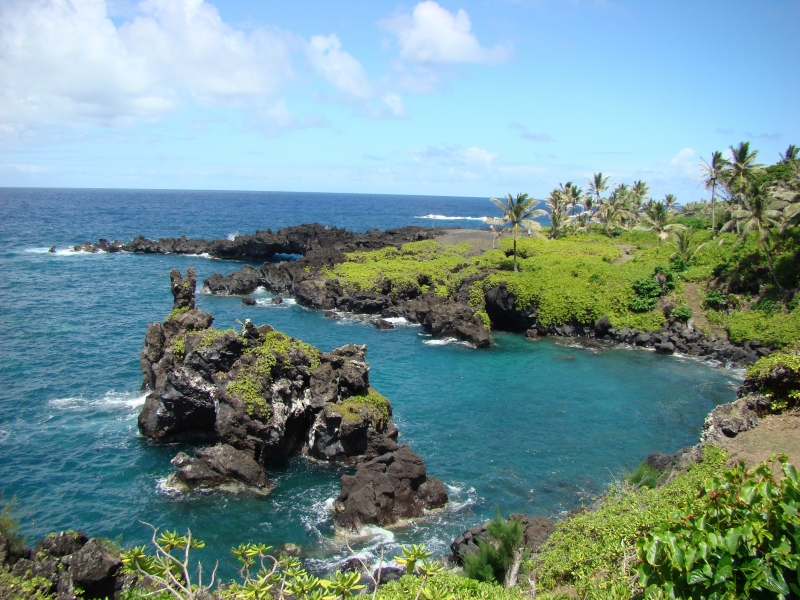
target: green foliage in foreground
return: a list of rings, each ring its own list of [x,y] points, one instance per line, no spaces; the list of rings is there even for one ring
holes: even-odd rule
[[[658,526],[637,542],[639,585],[646,588],[646,595],[682,599],[769,597],[782,598],[800,596],[800,489],[796,470],[781,455],[782,479],[775,483],[770,465],[764,463],[749,471],[742,464],[706,482],[701,489],[700,498],[683,502],[667,523]]]
[[[692,510],[701,504],[696,495],[707,478],[724,473],[725,453],[714,447],[707,447],[700,463],[691,466],[688,472],[679,475],[662,487],[651,489],[647,488],[611,487],[598,509],[560,522],[542,552],[528,564],[537,582],[538,589],[542,591],[554,590],[560,586],[574,586],[581,595],[595,589],[607,589],[628,583],[636,568],[635,541],[654,527],[667,524],[676,506],[685,505]]]
[[[521,523],[516,520],[505,520],[497,509],[494,519],[488,524],[487,533],[495,542],[495,544],[478,541],[479,552],[470,554],[465,557],[464,563],[465,571],[470,578],[486,582],[493,581],[504,584],[507,571],[514,561],[514,555],[522,538],[523,532]]]
[[[760,359],[746,371],[747,384],[770,398],[772,410],[782,410],[796,407],[800,402],[800,357],[794,352],[779,352]]]
[[[52,586],[51,582],[41,577],[35,577],[31,579],[24,579],[13,575],[0,569],[0,597],[4,600],[49,600],[54,597],[48,593]]]
[[[426,600],[471,600],[521,600],[525,598],[518,589],[506,589],[494,583],[481,582],[449,573],[443,573],[430,581],[423,590],[420,598]],[[399,580],[391,582],[378,589],[377,600],[414,600],[420,585],[420,576],[406,575]]]

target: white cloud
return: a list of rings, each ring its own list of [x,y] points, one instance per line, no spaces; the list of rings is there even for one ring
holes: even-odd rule
[[[510,57],[511,49],[500,45],[490,49],[481,46],[471,29],[472,25],[467,13],[462,8],[453,14],[432,0],[427,0],[417,4],[411,15],[404,14],[382,21],[383,26],[396,34],[400,47],[400,57],[413,63],[432,64],[478,63],[491,64],[501,62]]]
[[[481,166],[486,168],[490,168],[494,160],[499,157],[499,153],[494,153],[478,147],[473,147],[465,148],[458,144],[454,145],[441,147],[429,147],[422,151],[418,151],[413,154],[416,161],[420,162],[424,159],[430,159],[441,165],[460,165]]]
[[[341,43],[335,33],[327,36],[317,35],[312,37],[307,47],[307,54],[309,61],[314,69],[339,90],[354,98],[367,99],[374,96],[373,86],[369,83],[363,68],[359,61],[341,49]]]
[[[672,166],[684,166],[690,163],[694,165],[696,153],[694,149],[688,147],[681,150],[669,161]]]
[[[361,111],[371,116],[406,116],[401,97],[371,85],[361,64],[343,49],[337,35],[315,36],[308,41],[290,33],[261,27],[247,32],[225,23],[214,5],[203,0],[142,0],[124,3],[124,21],[118,25],[109,17],[109,6],[116,7],[115,0],[0,0],[0,137],[12,137],[37,128],[86,125],[123,126],[139,121],[152,121],[180,108],[191,100],[204,107],[245,109],[245,121],[260,123],[257,129],[273,133],[286,128],[315,125],[320,119],[296,120],[281,95],[296,79],[292,66],[293,51],[305,53],[314,71],[349,98],[364,102],[374,100],[380,107]]]
[[[402,99],[398,94],[390,92],[384,95],[381,99],[388,109],[394,118],[403,118],[407,117],[404,103]]]
[[[0,78],[2,82],[0,120],[5,134],[31,126],[64,123],[120,124],[133,119],[155,118],[178,106],[184,98],[191,97],[203,105],[252,108],[270,105],[292,75],[289,51],[282,35],[259,29],[248,35],[223,23],[215,7],[200,0],[145,0],[139,4],[137,16],[118,27],[109,19],[105,0],[9,0],[0,4]]]

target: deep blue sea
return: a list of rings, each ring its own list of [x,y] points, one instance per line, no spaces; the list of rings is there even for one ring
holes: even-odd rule
[[[137,435],[136,418],[141,406],[139,356],[147,323],[163,319],[171,310],[168,270],[195,266],[200,281],[214,272],[233,272],[240,264],[197,257],[70,253],[69,246],[102,237],[129,241],[134,235],[220,237],[316,221],[360,231],[407,225],[485,227],[477,218],[498,212],[486,198],[290,193],[45,189],[0,189],[0,488],[6,500],[16,496],[19,517],[30,540],[54,530],[80,528],[95,536],[123,537],[123,543],[144,543],[150,536],[140,521],[191,532],[206,541],[205,557],[225,560],[230,547],[241,542],[296,543],[307,549],[314,569],[325,570],[348,555],[336,538],[326,504],[337,495],[342,468],[298,458],[269,474],[278,487],[268,498],[197,493],[178,497],[161,489],[172,456],[184,446],[158,446]],[[496,510],[555,517],[593,497],[625,469],[632,470],[652,451],[671,452],[697,441],[704,415],[716,405],[734,399],[738,374],[685,359],[616,347],[599,354],[549,340],[530,342],[518,335],[498,334],[493,348],[479,352],[457,344],[441,344],[412,326],[384,332],[352,319],[333,320],[293,304],[242,306],[239,298],[198,295],[198,307],[215,315],[217,327],[234,327],[237,319],[271,324],[326,351],[346,343],[367,344],[372,384],[392,401],[402,440],[423,456],[430,473],[445,481],[452,501],[445,510],[401,529],[373,531],[374,537],[356,546],[367,555],[383,542],[389,557],[399,544],[423,541],[439,555],[462,530],[491,517]],[[430,219],[426,214],[473,219]]]

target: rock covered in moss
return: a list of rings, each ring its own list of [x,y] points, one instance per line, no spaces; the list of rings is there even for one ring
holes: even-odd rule
[[[122,562],[118,554],[109,548],[108,544],[96,538],[88,538],[84,532],[73,531],[51,534],[38,541],[32,550],[25,548],[15,556],[5,558],[1,564],[10,570],[12,575],[23,579],[42,578],[45,582],[42,591],[64,600],[78,597],[88,599],[118,598],[127,578],[121,574]]]
[[[422,458],[404,444],[394,451],[359,464],[355,475],[341,477],[341,492],[334,505],[336,526],[355,531],[363,525],[374,524],[383,526],[395,523],[398,519],[420,517],[426,509],[440,508],[447,502],[447,494],[441,481],[428,475]]]

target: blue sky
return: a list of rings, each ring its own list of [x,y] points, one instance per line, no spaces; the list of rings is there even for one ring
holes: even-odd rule
[[[685,203],[704,195],[696,177],[700,158],[749,140],[763,162],[774,163],[789,144],[800,144],[800,66],[800,0],[658,2],[618,0],[583,0],[371,2],[263,2],[234,0],[3,0],[0,4],[0,186],[96,187],[277,190],[485,196],[523,191],[541,198],[562,181],[583,183],[596,170],[612,176],[612,183],[646,179],[655,197],[674,192]]]

